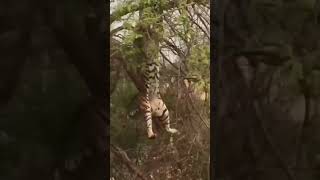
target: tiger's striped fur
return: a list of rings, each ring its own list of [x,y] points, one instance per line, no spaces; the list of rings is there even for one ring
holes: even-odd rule
[[[148,138],[152,139],[156,137],[156,135],[153,131],[152,127],[152,123],[153,119],[157,119],[159,120],[161,125],[163,125],[166,131],[172,134],[179,132],[176,129],[170,128],[170,121],[169,112],[166,106],[161,97],[159,89],[159,66],[154,62],[150,62],[152,63],[147,63],[143,74],[144,79],[144,83],[146,90],[145,92],[141,94],[139,98],[140,102],[139,108],[143,112],[145,121],[146,121]]]

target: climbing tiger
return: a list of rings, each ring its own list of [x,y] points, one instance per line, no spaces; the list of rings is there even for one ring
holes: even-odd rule
[[[140,94],[139,101],[139,107],[141,111],[144,115],[144,119],[147,125],[147,134],[149,139],[153,139],[157,136],[153,131],[152,126],[152,122],[154,119],[158,119],[160,123],[165,129],[168,132],[172,134],[178,133],[178,130],[174,129],[175,128],[170,128],[170,121],[169,112],[166,106],[161,97],[159,89],[159,78],[160,74],[159,71],[159,67],[156,62],[148,62],[144,68],[143,73],[143,78],[145,87],[145,91]]]

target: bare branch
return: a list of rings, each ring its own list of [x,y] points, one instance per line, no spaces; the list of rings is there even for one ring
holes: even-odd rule
[[[160,51],[161,56],[165,59],[163,60],[165,60],[171,64],[175,69],[179,70],[179,67],[178,67],[174,64],[164,55],[162,51]],[[185,76],[186,76],[186,73],[181,69],[182,74]]]
[[[197,10],[195,7],[195,5],[192,5],[192,7],[195,13],[205,27],[208,32],[210,28],[207,26],[210,25],[210,22],[206,21],[206,19],[201,16],[203,15],[199,12]]]
[[[125,151],[124,151],[120,148],[112,144],[110,144],[111,150],[116,156],[119,160],[122,160],[130,171],[134,173],[138,177],[143,180],[147,180],[147,179],[140,169],[137,167],[135,165],[130,159]]]
[[[186,59],[186,56],[181,49],[180,49],[175,45],[166,39],[163,39],[164,42],[171,48],[176,52],[177,52],[178,56],[181,58]]]
[[[190,93],[187,93],[188,98],[191,103],[190,103],[193,109],[194,109],[194,113],[195,111],[196,113],[205,126],[209,129],[210,127],[209,126],[205,121],[197,110],[194,105],[194,103],[191,97],[190,98]]]
[[[120,31],[126,28],[122,27],[124,26],[120,26],[116,28],[112,30],[111,29],[110,36],[111,36]]]
[[[209,40],[210,38],[210,37],[207,32],[206,30],[205,30],[192,18],[193,16],[189,9],[186,8],[187,11],[189,16],[188,16],[191,22],[197,26],[205,35]],[[203,24],[206,28],[208,27],[204,24],[203,20],[201,21],[201,16],[197,16]]]
[[[120,61],[129,77],[131,78],[134,83],[136,87],[140,92],[144,92],[145,90],[143,81],[139,78],[138,74],[130,69],[129,68],[127,63],[123,58],[123,57],[120,52],[120,51],[117,50],[117,47],[120,47],[120,42],[115,39],[112,39],[111,41],[113,45],[113,49],[111,49],[112,57],[110,58],[116,59]]]
[[[173,23],[168,17],[164,16],[164,19],[165,21],[168,25],[172,32],[174,32],[174,34],[181,38],[187,45],[188,41],[185,37],[182,36],[180,32],[179,33]]]

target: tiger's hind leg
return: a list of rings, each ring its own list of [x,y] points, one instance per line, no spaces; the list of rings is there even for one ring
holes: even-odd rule
[[[166,106],[163,102],[162,100],[162,105],[161,105],[163,110],[161,114],[161,116],[159,116],[159,120],[162,124],[167,132],[173,134],[178,133],[178,130],[170,127],[170,121],[169,112]]]
[[[140,97],[140,110],[143,112],[145,121],[146,121],[147,127],[147,131],[148,137],[149,139],[153,139],[157,136],[156,135],[153,131],[152,126],[152,111],[150,103],[148,99],[148,97],[142,97],[144,96]]]

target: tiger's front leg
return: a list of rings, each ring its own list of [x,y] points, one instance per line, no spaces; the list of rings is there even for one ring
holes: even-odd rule
[[[149,139],[153,139],[157,136],[156,135],[153,131],[152,126],[152,111],[148,96],[141,96],[140,99],[140,109],[142,113],[143,111],[145,122],[146,120],[147,127],[147,131],[148,137]]]

